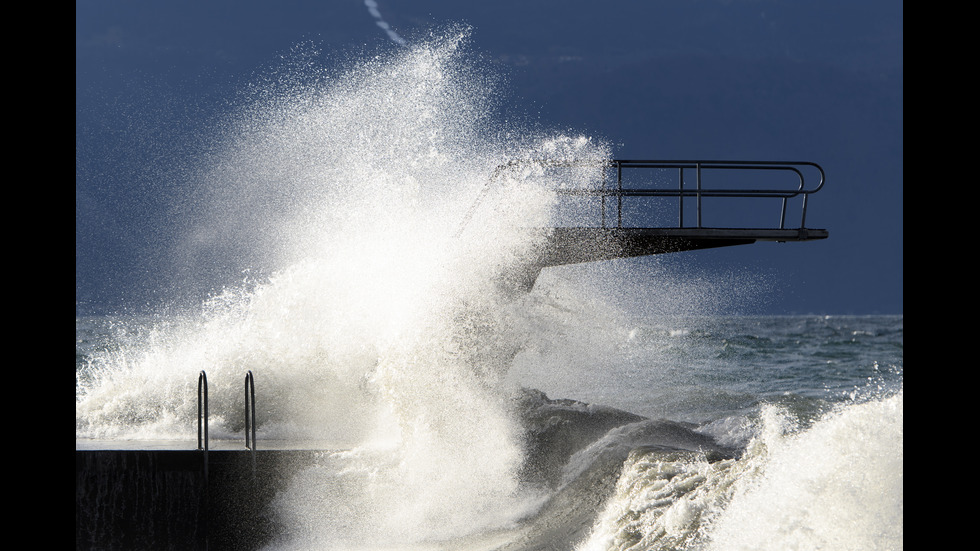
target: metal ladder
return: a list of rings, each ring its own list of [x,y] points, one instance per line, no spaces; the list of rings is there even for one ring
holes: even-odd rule
[[[203,539],[201,543],[204,549],[210,548],[212,534],[210,533],[211,483],[209,479],[209,437],[208,433],[209,421],[208,386],[206,371],[201,370],[198,379],[198,416],[197,420],[198,436],[198,448],[202,453],[204,483],[201,497],[203,516],[202,524],[203,528]],[[254,376],[252,372],[248,371],[245,377],[245,448],[250,451],[252,470],[252,491],[256,486],[256,448],[257,450]]]
[[[198,439],[198,450],[203,451],[203,460],[205,480],[207,481],[208,471],[208,460],[209,442],[208,427],[209,423],[208,386],[206,372],[202,370],[198,378],[198,415],[197,419]],[[246,374],[245,379],[245,448],[251,451],[254,476],[256,464],[255,453],[257,449],[256,426],[255,393],[254,375],[250,369]]]

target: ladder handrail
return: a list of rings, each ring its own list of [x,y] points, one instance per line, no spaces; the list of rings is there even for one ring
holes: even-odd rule
[[[207,490],[209,474],[208,457],[209,438],[208,435],[209,415],[208,408],[208,390],[206,373],[202,370],[199,375],[198,380],[198,450],[202,451],[203,461],[203,470],[205,485],[205,494]]]
[[[210,505],[208,452],[208,428],[209,422],[208,399],[208,390],[206,373],[203,369],[199,374],[198,381],[198,450],[202,450],[203,472],[204,480],[202,498],[203,510],[202,517],[204,546],[207,547],[209,536],[209,516],[207,512]]]
[[[250,456],[251,456],[253,481],[255,480],[257,468],[256,454],[257,446],[256,432],[255,411],[255,395],[254,376],[251,370],[248,370],[245,379],[245,448],[251,451]]]
[[[199,375],[198,380],[198,417],[197,421],[198,435],[198,450],[208,451],[208,390],[206,373],[202,370]]]
[[[245,381],[245,448],[253,451],[257,448],[255,414],[255,390],[253,373],[250,369],[246,374]]]

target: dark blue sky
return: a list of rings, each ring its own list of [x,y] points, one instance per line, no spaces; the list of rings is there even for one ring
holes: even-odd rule
[[[827,172],[826,188],[812,199],[807,225],[829,229],[830,240],[804,244],[762,244],[674,255],[668,261],[678,273],[744,271],[771,275],[775,297],[764,309],[771,313],[869,314],[903,313],[903,4],[887,0],[657,0],[608,2],[565,0],[475,2],[378,0],[377,11],[398,35],[409,42],[441,26],[459,22],[473,27],[472,47],[502,71],[510,82],[504,108],[530,116],[545,126],[592,134],[616,144],[616,158],[670,158],[808,160],[820,163]],[[244,84],[298,43],[311,42],[341,62],[359,50],[396,47],[363,0],[278,1],[218,0],[135,2],[119,0],[76,1],[76,311],[90,312],[151,304],[174,294],[165,272],[166,209],[178,158],[194,154],[186,137],[215,116]]]

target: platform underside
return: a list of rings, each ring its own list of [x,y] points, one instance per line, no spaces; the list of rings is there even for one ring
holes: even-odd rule
[[[820,229],[688,228],[616,228],[562,227],[551,230],[538,261],[542,267],[584,262],[598,261],[747,244],[759,241],[808,241],[828,238],[828,231]]]
[[[516,290],[530,291],[542,269],[546,267],[670,253],[750,244],[760,241],[788,242],[826,239],[829,233],[824,229],[688,228],[610,228],[588,227],[560,227],[532,231],[542,231],[544,244],[533,259],[520,265],[507,279]]]

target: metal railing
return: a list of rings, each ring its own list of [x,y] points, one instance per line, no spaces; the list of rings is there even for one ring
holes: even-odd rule
[[[703,203],[706,198],[780,198],[778,229],[786,229],[788,204],[791,199],[801,198],[800,229],[805,229],[809,196],[824,187],[825,175],[822,167],[813,162],[676,160],[551,161],[547,160],[517,160],[499,166],[465,215],[457,231],[457,236],[464,231],[493,187],[507,174],[522,169],[535,169],[552,172],[550,177],[561,179],[560,170],[565,170],[576,179],[586,178],[587,185],[560,187],[554,190],[558,195],[599,199],[599,223],[602,228],[645,227],[683,228],[721,227],[705,225]],[[664,198],[677,200],[677,224],[650,226],[627,225],[624,221],[624,202],[630,198]],[[694,200],[695,224],[687,227],[684,217],[686,208],[685,199]],[[677,176],[672,186],[663,185],[664,175],[672,170]],[[747,174],[754,185],[732,185]],[[615,207],[615,223],[608,220],[611,201]],[[705,185],[705,176],[712,173],[712,186]]]

